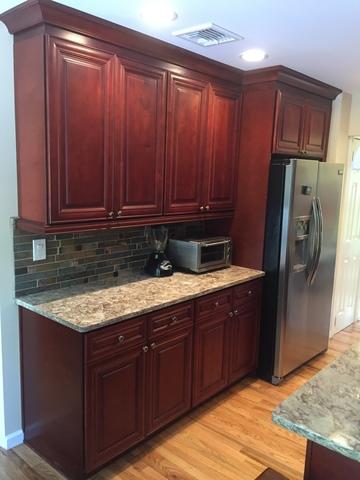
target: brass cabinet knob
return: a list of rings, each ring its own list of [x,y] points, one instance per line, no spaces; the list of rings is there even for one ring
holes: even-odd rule
[[[210,210],[210,206],[208,205],[207,204],[205,208],[208,212]]]
[[[115,218],[114,217],[114,213],[115,212],[111,211],[108,213],[108,217],[111,219]]]
[[[154,350],[156,348],[156,344],[154,341],[153,343],[151,343],[150,347],[152,347],[150,348]]]
[[[149,348],[148,346],[143,346],[143,348],[142,348],[144,353],[148,352]]]
[[[231,310],[231,312],[229,312],[229,316],[232,317],[234,316],[234,314]]]
[[[236,309],[234,312],[235,315],[238,315],[239,311]]]
[[[219,306],[219,301],[215,301],[217,302],[214,302],[214,306],[217,307]]]
[[[200,206],[200,211],[204,211],[204,206]]]
[[[123,343],[125,340],[125,336],[121,335],[119,336],[118,337],[118,341],[119,343]]]
[[[178,320],[176,315],[175,315],[171,317],[171,324],[176,324]]]
[[[253,292],[251,291],[253,290],[249,290],[248,293],[249,296],[251,296]]]
[[[122,212],[123,211],[119,210],[118,209],[116,217],[117,219],[121,217],[122,213]]]

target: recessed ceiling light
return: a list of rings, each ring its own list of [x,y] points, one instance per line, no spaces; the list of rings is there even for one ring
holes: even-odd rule
[[[254,49],[249,49],[243,52],[240,56],[244,61],[251,62],[259,62],[263,60],[268,57],[268,56],[264,50],[256,48],[252,48]]]
[[[157,1],[151,1],[146,4],[142,9],[140,13],[141,16],[145,22],[150,24],[159,26],[163,25],[167,25],[176,20],[178,16],[177,14],[171,6],[168,1],[164,0],[159,0]]]

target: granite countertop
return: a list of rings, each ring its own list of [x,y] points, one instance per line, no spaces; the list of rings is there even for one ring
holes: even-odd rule
[[[96,283],[84,286],[69,287],[57,290],[51,290],[22,297],[15,299],[18,305],[28,309],[80,332],[86,332],[168,306],[201,296],[206,294],[262,277],[264,273],[260,271],[234,266],[225,269],[201,274],[193,274],[176,272],[173,276],[160,278],[149,277],[143,274],[130,274],[109,282]]]
[[[360,462],[360,343],[358,343],[320,372],[307,383],[284,401],[273,413],[273,421],[277,424],[306,438],[352,459]]]

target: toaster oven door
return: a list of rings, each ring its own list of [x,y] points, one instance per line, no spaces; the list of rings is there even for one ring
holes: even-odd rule
[[[200,251],[198,268],[201,272],[210,270],[227,266],[230,265],[231,257],[231,245],[230,241],[219,241],[215,242],[208,242],[200,244]]]

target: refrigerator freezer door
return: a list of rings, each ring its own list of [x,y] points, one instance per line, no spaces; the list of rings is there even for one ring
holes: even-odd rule
[[[311,358],[319,352],[318,347],[318,327],[313,316],[308,315],[309,292],[310,288],[308,280],[312,269],[317,242],[318,234],[315,228],[314,207],[316,197],[318,170],[319,162],[306,160],[292,160],[286,167],[282,228],[282,234],[280,260],[279,285],[274,372],[274,382],[287,374]]]
[[[336,253],[340,202],[341,198],[343,164],[335,164],[319,163],[319,167],[317,193],[317,199],[320,215],[322,219],[322,243],[319,250],[319,258],[315,267],[311,287],[310,285],[308,312],[310,322],[314,325],[312,336],[312,342],[320,352],[326,349],[328,345],[333,287]]]

